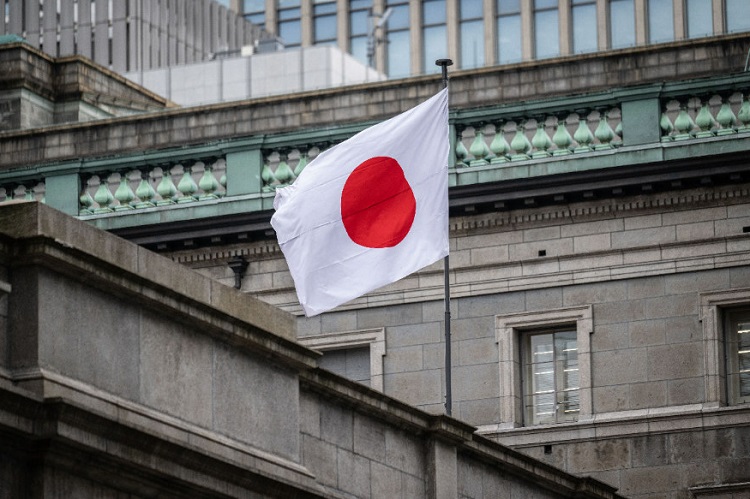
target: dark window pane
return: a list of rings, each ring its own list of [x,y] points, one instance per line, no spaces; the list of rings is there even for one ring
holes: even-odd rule
[[[672,0],[649,0],[648,6],[649,20],[649,43],[656,43],[674,40],[674,26],[673,17]]]
[[[461,59],[459,62],[459,67],[464,68],[474,68],[484,65],[484,28],[482,20],[466,22],[461,23]]]
[[[573,26],[573,49],[574,53],[592,52],[597,50],[597,38],[596,7],[593,3],[574,7],[572,10]]]
[[[709,36],[713,34],[713,14],[711,2],[708,0],[687,0],[686,6],[687,12],[687,36],[690,38]]]
[[[429,25],[445,23],[446,21],[446,11],[445,0],[428,0],[423,2],[423,25]]]
[[[556,9],[554,10],[540,11],[535,13],[535,56],[540,59],[559,55],[559,37],[558,14]]]
[[[727,30],[729,32],[746,31],[750,30],[750,2],[747,0],[726,0],[726,8]]]
[[[336,37],[336,29],[337,25],[335,16],[321,16],[314,18],[314,36],[316,43],[320,41],[335,39]]]
[[[521,23],[520,16],[510,16],[508,17],[500,17],[498,20],[498,59],[500,63],[508,63],[520,61],[522,59],[521,44]]]
[[[424,73],[434,73],[440,71],[439,67],[435,65],[435,60],[447,57],[447,50],[446,27],[442,25],[432,27],[424,28],[423,34],[424,38],[423,55],[424,53],[423,66]]]
[[[387,56],[387,73],[390,78],[398,78],[410,75],[410,54],[409,31],[397,31],[388,34]]]
[[[299,45],[301,41],[300,21],[298,20],[285,21],[279,23],[279,35],[286,46],[292,46]]]
[[[611,44],[612,48],[618,48],[631,46],[635,45],[635,25],[633,0],[610,0],[610,24]]]
[[[481,19],[483,16],[483,0],[461,0],[459,6],[460,4],[460,19]]]

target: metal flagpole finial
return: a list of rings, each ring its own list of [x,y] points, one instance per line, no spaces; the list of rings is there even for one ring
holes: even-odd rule
[[[441,67],[442,76],[442,80],[444,88],[447,88],[448,80],[447,71],[447,67],[453,65],[453,61],[450,59],[439,59],[435,61],[436,65]]]

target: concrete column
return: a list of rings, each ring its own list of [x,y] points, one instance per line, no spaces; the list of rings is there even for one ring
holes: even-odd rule
[[[113,70],[121,73],[127,71],[127,49],[128,45],[127,34],[127,4],[121,1],[113,3],[112,24],[113,47],[115,47],[112,54],[112,62]]]
[[[427,499],[455,499],[458,495],[458,485],[457,452],[456,447],[434,438],[428,443],[427,460]]]
[[[524,61],[533,59],[534,55],[534,41],[533,18],[532,2],[521,2],[521,27],[522,49],[522,59]]]
[[[560,55],[564,56],[572,54],[572,44],[571,40],[572,30],[572,20],[570,0],[560,0],[558,12],[559,18],[559,39]]]
[[[422,6],[420,0],[410,0],[409,5],[410,27],[411,75],[417,75],[422,73],[422,15]]]
[[[724,0],[713,0],[712,4],[713,16],[713,25],[714,35],[718,35],[726,33],[726,27],[724,11]]]
[[[277,34],[277,15],[276,0],[265,0],[265,28],[268,33]]]
[[[607,49],[609,45],[609,29],[608,20],[609,16],[607,0],[597,0],[596,3],[597,29],[597,42],[598,50],[602,51]]]
[[[648,39],[647,34],[647,7],[646,0],[634,0],[635,20],[635,37],[636,45],[645,45]]]
[[[74,4],[73,0],[62,0],[60,10],[60,36],[59,55],[62,56],[70,55],[74,54],[75,39],[74,24]]]
[[[386,69],[386,63],[387,43],[375,44],[375,66],[378,71],[385,73]],[[384,13],[386,9],[385,4],[385,0],[373,0],[373,12],[380,14]],[[382,27],[382,34],[387,37],[387,25]]]
[[[57,37],[57,7],[56,2],[45,2],[43,9],[44,14],[43,19],[44,28],[43,33],[43,48],[44,52],[54,57],[58,56]]]
[[[336,10],[337,14],[337,46],[343,51],[348,53],[350,49],[349,44],[349,19],[348,0],[337,0],[337,5]]]
[[[687,38],[686,29],[687,23],[685,5],[684,0],[673,0],[673,20],[675,40],[681,40]]]
[[[90,58],[92,57],[91,48],[92,31],[91,6],[91,2],[78,2],[78,15],[77,24],[78,22],[77,37],[78,43],[76,53],[83,56]]]
[[[313,11],[312,0],[301,0],[300,17],[301,15],[301,46],[304,47],[311,46],[313,43],[314,30],[313,29]]]
[[[457,59],[460,57],[459,46],[459,9],[458,0],[446,0],[446,31],[448,58],[454,61],[455,67],[461,67],[461,62]],[[435,61],[426,61],[427,65],[433,64]]]
[[[498,59],[496,51],[498,34],[497,31],[497,19],[496,0],[483,0],[483,11],[485,12],[484,21],[484,38],[485,42],[484,46],[485,56],[485,65],[492,65],[497,64],[497,59]]]
[[[33,1],[25,1],[25,31],[26,33],[25,38],[27,42],[35,48],[39,48],[40,44],[40,17],[39,2]]]
[[[109,67],[109,4],[108,0],[96,0],[95,5],[94,50],[94,61],[103,66]]]
[[[9,16],[8,33],[20,35],[23,33],[23,0],[10,0],[9,8]]]

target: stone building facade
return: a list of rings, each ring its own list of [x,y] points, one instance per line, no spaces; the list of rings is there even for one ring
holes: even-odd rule
[[[453,143],[450,170],[453,415],[476,428],[476,434],[578,476],[592,476],[628,497],[657,499],[745,497],[750,483],[750,407],[747,402],[745,315],[750,305],[750,183],[746,153],[750,148],[750,77],[742,71],[749,37],[745,34],[674,45],[455,73],[451,80],[451,133]],[[443,273],[440,263],[323,315],[308,319],[301,316],[288,271],[268,224],[275,187],[288,184],[318,152],[374,122],[409,108],[440,88],[437,78],[422,77],[371,85],[90,123],[28,135],[0,134],[2,186],[16,187],[10,198],[31,194],[66,212],[157,251],[208,276],[295,314],[298,342],[323,352],[321,365],[434,415],[444,411]],[[458,476],[468,477],[460,497],[488,497],[475,470],[458,467]]]

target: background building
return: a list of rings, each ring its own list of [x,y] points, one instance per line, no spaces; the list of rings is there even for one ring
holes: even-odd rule
[[[234,0],[231,5],[252,22],[281,37],[287,46],[336,45],[364,62],[368,62],[368,41],[375,52],[375,67],[392,78],[436,72],[435,59],[447,57],[453,59],[460,69],[466,69],[691,39],[750,30],[750,7],[744,0],[373,0]],[[391,13],[381,28],[372,29],[389,9]]]

